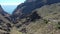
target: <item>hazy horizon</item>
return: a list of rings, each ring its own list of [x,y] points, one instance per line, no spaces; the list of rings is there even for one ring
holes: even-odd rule
[[[10,14],[12,14],[12,12],[16,9],[17,5],[2,5],[3,10]]]

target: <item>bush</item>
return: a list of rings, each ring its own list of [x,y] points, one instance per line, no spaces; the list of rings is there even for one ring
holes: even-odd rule
[[[47,23],[50,21],[45,19],[44,19],[44,23],[48,24]]]
[[[58,25],[60,25],[60,22],[58,22]]]

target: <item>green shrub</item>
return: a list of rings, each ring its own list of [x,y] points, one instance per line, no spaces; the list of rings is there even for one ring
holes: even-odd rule
[[[60,28],[60,22],[58,22],[57,27],[59,30]]]
[[[48,24],[47,23],[50,21],[45,19],[44,19],[44,23]]]

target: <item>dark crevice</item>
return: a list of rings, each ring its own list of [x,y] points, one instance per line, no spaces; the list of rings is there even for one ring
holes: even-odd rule
[[[26,20],[32,21],[35,21],[42,18],[42,17],[37,14],[37,11],[33,12],[29,17],[30,18]]]
[[[20,32],[27,33],[27,32],[26,28],[24,28],[20,30]]]

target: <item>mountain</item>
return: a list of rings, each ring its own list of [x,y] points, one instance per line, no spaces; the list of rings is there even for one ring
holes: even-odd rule
[[[5,16],[3,17],[9,20],[10,18],[9,19],[10,14],[9,14],[3,10],[3,8],[1,6],[0,4],[0,14],[3,16]]]
[[[27,17],[20,20],[19,20],[17,24],[15,25],[20,32],[27,34],[59,34],[60,32],[60,23],[59,25],[60,21],[60,16],[59,18],[60,14],[60,5],[59,7],[60,3],[54,3],[56,4],[45,5],[40,8],[34,9],[31,14],[30,13]]]
[[[59,31],[60,27],[58,26],[58,24],[60,20],[60,18],[58,16],[59,15],[59,10],[60,8],[57,7],[60,7],[59,5],[60,5],[60,0],[56,0],[56,1],[55,0],[26,0],[26,2],[25,3],[23,3],[17,6],[17,7],[12,14],[15,18],[17,22],[16,22],[16,25],[15,25],[19,31],[26,34],[59,34],[60,30]],[[56,31],[57,28],[57,31]],[[58,31],[58,32],[57,31]]]
[[[8,32],[9,32],[11,27],[11,23],[10,19],[12,18],[8,17],[11,15],[9,14],[3,10],[3,9],[0,4],[0,34],[8,34]]]
[[[57,1],[53,0],[26,0],[25,2],[17,6],[17,8],[13,11],[12,15],[9,14],[4,11],[0,5],[0,20],[1,18],[0,22],[1,20],[0,24],[1,24],[3,25],[0,25],[1,27],[0,26],[1,34],[5,33],[3,34],[16,34],[16,33],[23,34],[60,34],[60,0],[55,0]],[[14,32],[15,32],[15,33],[14,33]]]
[[[17,17],[19,21],[20,19],[23,18],[24,18],[32,13],[32,11],[45,5],[51,5],[49,4],[59,3],[60,1],[60,0],[54,1],[56,0],[26,0],[25,2],[17,6],[17,8],[13,11],[12,15],[13,15],[14,18],[15,16],[14,21],[15,19],[18,20],[16,19]]]

